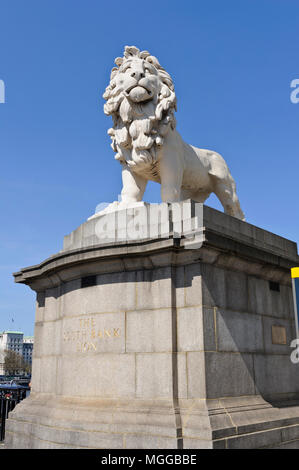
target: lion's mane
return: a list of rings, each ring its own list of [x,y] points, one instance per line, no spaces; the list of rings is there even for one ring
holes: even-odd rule
[[[174,113],[176,109],[176,99],[173,82],[170,76],[161,66],[156,58],[146,51],[141,51],[137,48],[133,46],[126,46],[123,59],[119,57],[115,59],[115,64],[118,65],[111,70],[110,82],[104,93],[103,98],[107,101],[104,106],[104,111],[106,115],[111,115],[113,119],[113,128],[109,129],[107,133],[111,136],[112,142],[111,146],[116,153],[115,158],[123,164],[127,164],[131,167],[142,164],[154,164],[157,160],[157,149],[163,145],[164,138],[170,127],[174,129],[176,125]],[[117,87],[115,78],[119,71],[119,67],[124,64],[126,60],[135,56],[150,63],[156,68],[161,84],[161,88],[157,102],[151,101],[140,103],[134,103],[129,100],[121,90]]]

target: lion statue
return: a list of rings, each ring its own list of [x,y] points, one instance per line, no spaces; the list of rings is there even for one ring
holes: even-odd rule
[[[161,197],[163,202],[174,202],[190,199],[202,203],[214,192],[222,204],[227,214],[245,220],[236,191],[236,185],[222,156],[214,151],[196,148],[184,142],[176,129],[176,122],[174,114],[176,110],[176,97],[172,79],[156,58],[146,51],[141,51],[135,46],[125,46],[124,57],[115,59],[116,66],[112,69],[110,82],[103,96],[106,101],[104,108],[105,115],[112,115],[113,127],[107,131],[113,141],[111,145],[116,154],[115,158],[121,163],[123,187],[120,202],[112,203],[112,206],[128,207],[131,203],[141,202],[148,180],[161,183]]]

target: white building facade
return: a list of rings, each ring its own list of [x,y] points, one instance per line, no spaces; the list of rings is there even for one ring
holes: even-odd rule
[[[23,338],[23,353],[22,351],[23,358],[25,362],[31,365],[32,363],[33,346],[34,342],[34,337],[30,336]]]
[[[32,363],[32,359],[33,345],[34,342],[33,337],[24,337],[23,332],[13,331],[5,331],[2,333],[0,333],[0,375],[5,375],[4,361],[5,355],[5,351],[9,350],[14,352],[22,356],[25,361],[30,364]]]

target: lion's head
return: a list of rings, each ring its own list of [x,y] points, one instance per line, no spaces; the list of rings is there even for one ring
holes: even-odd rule
[[[133,46],[125,46],[124,58],[115,58],[116,66],[111,71],[110,83],[103,96],[107,101],[104,107],[105,114],[112,115],[114,126],[108,132],[112,139],[112,147],[116,154],[116,158],[122,163],[132,167],[140,163],[153,164],[157,158],[157,148],[163,145],[163,140],[170,127],[175,129],[175,121],[174,112],[176,108],[176,98],[172,80],[168,73],[161,67],[156,57],[152,56],[146,51],[141,51]]]

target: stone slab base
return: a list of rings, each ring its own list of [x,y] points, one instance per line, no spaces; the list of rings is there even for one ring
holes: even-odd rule
[[[229,398],[218,400],[181,400],[176,408],[167,400],[159,402],[145,401],[116,402],[107,400],[74,400],[31,397],[19,404],[9,417],[5,443],[7,448],[17,448],[52,449],[56,448],[137,449],[220,449],[299,448],[299,406],[273,407],[259,396],[251,397]]]
[[[8,418],[6,429],[6,447],[11,448],[211,448],[299,448],[299,364],[292,364],[290,343],[296,337],[290,268],[299,264],[295,243],[204,206],[198,212],[189,200],[186,218],[182,218],[182,226],[194,227],[187,236],[137,240],[114,243],[98,243],[97,218],[85,223],[66,238],[63,250],[38,265],[26,268],[15,274],[16,282],[25,283],[37,292],[37,300],[31,396],[18,405]],[[125,212],[125,222],[139,215]]]

